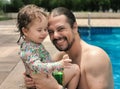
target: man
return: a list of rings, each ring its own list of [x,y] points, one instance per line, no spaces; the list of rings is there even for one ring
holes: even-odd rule
[[[69,55],[70,59],[72,59],[72,63],[78,64],[80,67],[80,77],[77,89],[113,89],[113,81],[112,70],[110,60],[108,56],[105,51],[98,47],[88,44],[81,39],[80,38],[78,32],[78,26],[74,16],[72,12],[67,9],[62,7],[57,7],[59,8],[55,8],[51,13],[50,12],[48,28],[49,35],[51,40],[58,50],[63,51],[65,52],[63,53],[62,51],[60,55],[64,54],[65,53]],[[51,76],[48,78],[45,77],[44,74],[40,74],[42,75],[30,75],[32,76],[37,88],[42,89],[64,89],[62,86],[57,83],[55,79]],[[31,84],[35,85],[27,78],[25,78],[26,82],[27,87],[28,86]],[[45,85],[43,82],[44,80],[46,83]]]

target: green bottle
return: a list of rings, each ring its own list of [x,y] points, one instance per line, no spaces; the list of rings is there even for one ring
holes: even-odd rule
[[[57,81],[60,85],[63,85],[63,73],[64,75],[63,71],[58,71],[60,72],[57,71],[55,72],[53,72],[53,76]]]

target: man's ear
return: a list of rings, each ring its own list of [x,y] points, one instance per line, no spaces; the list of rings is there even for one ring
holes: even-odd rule
[[[73,26],[73,29],[74,33],[78,33],[78,26],[76,22],[75,22]]]
[[[25,37],[26,35],[27,37],[28,31],[28,29],[27,29],[23,27],[22,30],[22,31]]]

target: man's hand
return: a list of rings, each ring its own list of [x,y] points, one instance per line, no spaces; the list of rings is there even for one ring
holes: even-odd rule
[[[35,88],[35,83],[31,77],[26,75],[25,73],[24,75],[25,85],[28,89],[31,88]]]
[[[53,77],[52,75],[47,75],[43,73],[39,73],[41,74],[31,74],[31,76],[33,79],[35,83],[36,88],[39,89],[62,89],[62,85],[61,87]]]

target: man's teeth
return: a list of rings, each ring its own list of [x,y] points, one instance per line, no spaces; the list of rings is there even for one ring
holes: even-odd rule
[[[65,40],[64,39],[61,39],[57,40],[57,43],[61,43]]]

